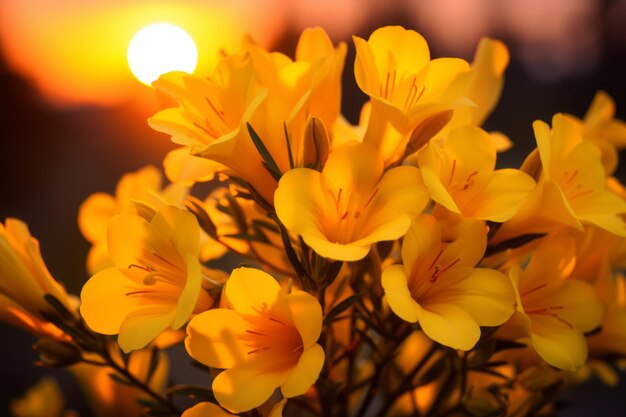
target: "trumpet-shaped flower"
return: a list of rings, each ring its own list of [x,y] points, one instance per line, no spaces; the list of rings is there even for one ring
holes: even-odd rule
[[[604,167],[607,174],[614,172],[618,164],[618,150],[626,148],[626,122],[615,118],[615,103],[607,93],[603,91],[598,91],[595,96],[587,112],[582,120],[570,115],[566,115],[579,129],[583,139],[593,142],[601,151],[601,159]]]
[[[557,236],[549,240],[545,240],[533,255],[527,267],[523,270],[518,266],[514,266],[509,273],[515,289],[517,301],[517,310],[505,332],[517,326],[518,338],[527,341],[548,364],[565,370],[574,370],[585,363],[587,356],[587,345],[583,334],[599,326],[602,320],[603,308],[593,286],[586,282],[568,278],[575,264],[573,245],[561,236]]]
[[[9,217],[4,224],[0,223],[0,319],[13,325],[23,328],[40,336],[56,338],[62,338],[64,333],[47,321],[42,313],[52,314],[56,313],[52,305],[45,301],[44,296],[48,294],[54,297],[65,306],[68,311],[75,311],[65,290],[50,274],[41,256],[38,241],[31,236],[27,225],[19,220]]]
[[[233,271],[224,288],[225,304],[229,307],[210,310],[195,317],[187,327],[188,337],[185,342],[188,353],[195,359],[208,366],[225,369],[213,381],[212,389],[220,405],[235,412],[247,411],[262,404],[271,396],[275,389],[280,388],[283,396],[288,398],[304,394],[319,376],[325,358],[323,348],[317,343],[322,327],[322,308],[314,297],[302,291],[295,291],[289,294],[284,294],[275,279],[262,271],[250,268],[238,268]]]
[[[512,217],[524,200],[533,189],[535,184],[531,177],[517,169],[505,169],[495,170],[496,158],[496,147],[488,133],[477,127],[467,126],[452,131],[442,142],[432,141],[418,153],[419,162],[425,185],[432,199],[453,212],[461,214],[465,217],[500,222],[505,221]]]
[[[218,163],[249,184],[271,204],[277,181],[263,168],[263,162],[249,134],[246,123],[250,122],[282,173],[290,168],[290,162],[287,141],[296,159],[304,152],[305,126],[310,117],[317,117],[330,129],[339,117],[341,72],[345,55],[345,44],[335,49],[323,29],[306,30],[299,40],[295,61],[280,53],[269,53],[255,45],[244,45],[245,53],[223,58],[209,78],[174,73],[161,77],[154,85],[178,101],[178,108],[165,109],[151,118],[148,123],[155,129],[172,135],[172,140],[189,148],[191,153]],[[198,176],[209,177],[211,172],[219,167],[206,165],[206,171],[196,160],[192,170]],[[167,158],[179,164],[169,171],[182,172],[183,154]]]
[[[154,166],[147,166],[137,171],[123,175],[116,186],[115,195],[100,192],[91,195],[80,206],[78,217],[78,225],[83,236],[92,244],[87,257],[87,268],[90,274],[94,274],[98,271],[113,265],[107,251],[107,226],[110,218],[122,212],[134,212],[137,203],[145,204],[157,208],[170,204],[180,206],[188,193],[188,188],[180,184],[172,184],[162,189],[162,175]]]
[[[404,238],[402,249],[403,265],[392,265],[383,270],[382,283],[388,303],[394,313],[404,320],[412,323],[419,322],[422,329],[431,339],[456,349],[470,350],[480,338],[480,326],[497,326],[506,321],[514,311],[514,291],[505,275],[495,270],[475,267],[482,257],[486,247],[486,228],[482,222],[473,220],[457,220],[445,227],[434,216],[423,214],[414,221]]]
[[[385,164],[388,165],[402,156],[412,131],[419,126],[423,130],[427,130],[423,124],[437,124],[438,130],[449,121],[452,110],[463,105],[472,105],[471,101],[463,96],[469,82],[471,73],[469,65],[466,61],[454,58],[440,58],[431,61],[428,45],[422,36],[414,31],[405,29],[399,26],[387,26],[374,31],[367,41],[358,37],[354,37],[357,54],[354,68],[356,81],[362,91],[370,96],[372,105],[371,114],[364,141],[373,143],[380,151]]]
[[[480,40],[471,65],[472,73],[465,95],[476,105],[456,109],[453,117],[448,127],[456,127],[464,125],[481,126],[498,102],[504,83],[504,74],[509,62],[509,54],[505,45],[500,41],[484,37]]]
[[[620,236],[626,236],[626,225],[622,217],[626,210],[626,202],[607,189],[605,173],[600,158],[600,151],[589,141],[584,141],[575,125],[567,118],[561,114],[554,115],[552,130],[545,122],[537,121],[533,124],[537,143],[540,165],[533,154],[526,161],[527,170],[532,169],[538,181],[536,189],[522,205],[514,217],[502,225],[494,237],[494,243],[525,233],[542,233],[563,225],[582,230],[584,224],[591,224]],[[533,158],[537,166],[531,168]]]
[[[281,178],[274,200],[277,215],[288,230],[302,236],[305,242],[319,254],[332,259],[351,261],[362,259],[369,251],[371,244],[380,241],[397,239],[403,235],[409,227],[411,218],[421,212],[428,200],[418,169],[407,166],[396,167],[384,172],[383,162],[376,150],[370,144],[353,142],[336,149],[330,156],[321,173],[312,169],[300,168],[289,171]]]
[[[126,352],[144,347],[164,330],[170,327],[174,329],[180,328],[195,311],[202,311],[210,306],[212,302],[207,292],[203,291],[203,270],[198,260],[199,252],[199,228],[195,217],[187,211],[171,206],[167,206],[155,214],[150,223],[137,215],[123,213],[112,218],[109,223],[109,254],[116,267],[105,269],[92,276],[82,289],[80,311],[87,324],[95,331],[105,334],[119,334],[118,342],[121,348]]]

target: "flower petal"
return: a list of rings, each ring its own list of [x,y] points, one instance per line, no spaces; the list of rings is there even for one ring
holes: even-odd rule
[[[406,321],[413,323],[417,322],[418,318],[418,313],[419,307],[416,302],[412,297],[411,293],[408,287],[408,279],[403,265],[391,265],[383,270],[381,278],[382,285],[385,292],[385,296],[390,307],[396,315]]]
[[[119,330],[118,343],[122,350],[126,353],[135,350],[143,348],[160,334],[164,330],[170,326],[174,315],[174,311],[169,311],[164,307],[159,307],[154,308],[142,309],[136,310],[124,319]]]
[[[291,371],[287,378],[280,387],[282,393],[285,397],[289,398],[304,394],[317,380],[323,366],[325,358],[325,352],[319,344],[314,344],[303,351],[296,365]]]
[[[452,304],[461,308],[471,315],[480,326],[496,326],[505,322],[514,312],[515,294],[509,278],[497,271],[484,268],[477,268],[467,277],[444,289],[432,299]]]
[[[249,325],[237,312],[227,309],[214,309],[202,313],[192,319],[187,328],[188,336],[185,340],[186,349],[191,357],[208,366],[218,368],[229,368],[240,362],[245,361],[248,348],[237,336],[245,333]]]
[[[256,315],[260,312],[265,311],[275,304],[281,290],[280,286],[272,276],[260,270],[253,268],[240,267],[233,270],[230,277],[225,286],[224,293],[228,304],[237,312],[243,314],[252,314]]]
[[[558,368],[571,371],[575,370],[584,364],[587,358],[588,349],[585,338],[579,330],[566,328],[563,326],[556,326],[550,325],[549,321],[554,320],[552,317],[538,318],[533,317],[531,328],[531,342],[533,347],[542,358],[549,364]]]
[[[218,402],[225,408],[234,412],[241,412],[250,410],[263,404],[281,384],[284,379],[282,372],[268,372],[261,367],[243,366],[228,369],[219,374],[214,380],[212,386],[213,391]]]
[[[322,310],[318,301],[311,295],[303,291],[294,291],[286,297],[293,322],[302,339],[304,349],[307,349],[314,344],[319,338],[322,328]]]
[[[118,333],[121,325],[125,318],[139,306],[137,298],[125,296],[129,286],[133,283],[117,268],[108,268],[97,273],[86,282],[81,291],[81,302],[80,311],[81,315],[92,329],[100,333],[112,335]]]
[[[201,402],[188,409],[184,411],[181,417],[230,417],[234,416],[234,415],[223,410],[222,408],[215,404],[207,402]]]
[[[455,349],[458,349],[467,351],[474,347],[480,336],[480,329],[478,323],[463,309],[452,304],[428,304],[423,306],[418,312],[419,322],[422,329],[430,338],[437,342]]]

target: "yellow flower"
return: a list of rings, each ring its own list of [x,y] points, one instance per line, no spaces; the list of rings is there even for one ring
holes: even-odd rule
[[[184,179],[191,180],[194,172],[199,177],[209,178],[214,171],[228,168],[229,173],[246,181],[271,204],[277,181],[263,168],[262,160],[249,134],[246,123],[250,123],[261,139],[282,172],[290,169],[285,130],[295,159],[299,161],[304,150],[305,127],[311,116],[319,118],[323,124],[331,130],[339,116],[341,76],[346,47],[342,45],[335,49],[325,32],[320,28],[304,31],[299,41],[294,61],[281,53],[269,53],[255,45],[244,45],[245,53],[223,58],[209,78],[173,73],[163,76],[155,83],[155,87],[176,99],[180,107],[163,110],[148,120],[153,129],[172,135],[172,140],[188,148],[191,153],[219,163],[223,166],[207,165],[205,170],[198,161],[193,161],[193,167],[186,171],[184,165],[190,158],[183,153],[167,157],[177,165],[167,170],[178,173],[185,171]]]
[[[418,322],[428,337],[442,344],[457,349],[470,350],[480,338],[480,326],[496,326],[507,320],[514,311],[514,293],[506,276],[495,270],[474,267],[482,258],[486,245],[486,228],[481,221],[457,220],[444,227],[434,216],[423,214],[415,220],[404,238],[402,249],[403,265],[393,265],[383,270],[382,283],[389,305],[394,313],[404,320],[413,323]]]
[[[65,400],[57,382],[53,377],[42,377],[36,384],[29,388],[23,397],[12,400],[10,405],[11,415],[15,417],[77,417],[76,413],[72,411],[65,411]]]
[[[511,218],[536,184],[527,174],[515,169],[505,169],[495,170],[496,160],[496,148],[494,142],[486,132],[477,127],[466,126],[452,130],[443,141],[432,141],[419,152],[418,158],[425,185],[432,199],[449,210],[469,218],[502,222]]]
[[[171,206],[167,206],[155,214],[150,223],[137,215],[123,213],[112,218],[109,223],[109,254],[116,267],[108,268],[97,273],[83,287],[81,295],[82,302],[80,311],[87,324],[95,331],[105,334],[119,334],[118,342],[121,348],[126,352],[144,347],[160,333],[168,327],[176,329],[182,326],[196,309],[200,311],[209,307],[212,301],[207,293],[202,290],[203,274],[198,258],[199,252],[199,228],[195,217],[187,211]]]
[[[598,91],[595,96],[587,112],[582,120],[570,115],[566,115],[578,128],[583,138],[592,142],[600,149],[602,162],[607,174],[614,172],[618,164],[618,150],[626,148],[626,122],[615,118],[615,103],[607,93],[603,91]]]
[[[40,254],[39,243],[35,238],[31,236],[27,225],[18,219],[8,218],[4,224],[0,223],[0,320],[24,329],[40,336],[55,338],[64,338],[63,332],[49,322],[42,314],[58,315],[55,309],[43,297],[48,294],[56,298],[69,311],[73,313],[74,309],[65,290],[50,274]]]
[[[239,268],[234,270],[224,288],[224,295],[228,308],[213,309],[196,316],[187,327],[186,349],[193,358],[208,366],[225,369],[213,381],[212,389],[220,405],[235,412],[246,411],[259,406],[269,398],[276,388],[280,388],[283,396],[288,398],[304,394],[317,379],[324,362],[324,350],[316,342],[320,335],[322,324],[322,314],[321,307],[315,298],[302,291],[295,291],[290,294],[283,293],[277,282],[269,275],[259,270],[248,268]]]
[[[375,149],[369,144],[352,142],[333,151],[321,173],[312,169],[300,168],[289,171],[281,178],[274,200],[277,215],[288,230],[302,236],[305,242],[319,254],[332,259],[351,261],[359,260],[366,256],[372,243],[400,238],[410,226],[411,217],[421,212],[428,200],[418,169],[407,166],[396,167],[384,172],[383,163]]]
[[[225,411],[220,407],[215,404],[207,402],[201,402],[188,409],[184,411],[181,417],[232,417],[236,415],[229,413]]]
[[[527,267],[523,270],[518,266],[514,266],[509,273],[515,289],[517,300],[517,312],[501,332],[508,337],[526,340],[548,364],[566,370],[574,370],[583,365],[587,357],[587,346],[584,333],[593,330],[601,323],[603,311],[602,305],[592,285],[576,279],[568,279],[576,262],[571,241],[561,235],[544,241],[533,255]]]
[[[410,135],[414,129],[421,125],[436,121],[440,130],[450,118],[452,110],[460,106],[473,104],[463,96],[469,82],[470,68],[466,61],[454,58],[440,58],[431,61],[428,45],[422,36],[414,31],[405,29],[399,26],[389,26],[375,30],[367,41],[353,36],[357,53],[354,69],[357,83],[361,90],[371,98],[371,114],[364,141],[373,143],[379,150],[386,166],[395,161],[403,155]],[[438,116],[443,116],[443,121]]]
[[[215,404],[207,402],[201,402],[186,410],[183,413],[181,417],[231,417],[236,415],[227,412]],[[268,414],[261,413],[260,416],[275,417],[282,417],[283,410],[286,403],[286,399],[283,399],[271,408]]]
[[[588,141],[584,141],[571,121],[561,114],[554,115],[552,129],[544,122],[536,121],[533,125],[537,142],[539,161],[534,152],[525,163],[527,172],[533,170],[538,181],[536,189],[522,205],[515,216],[502,225],[494,237],[494,243],[508,238],[526,233],[543,233],[564,225],[582,230],[584,224],[591,224],[620,236],[626,236],[626,225],[621,215],[626,212],[626,202],[607,189],[605,176],[597,147]]]
[[[608,294],[604,295],[604,315],[599,333],[592,335],[588,337],[589,348],[593,356],[600,357],[610,355],[615,355],[626,356],[626,279],[623,274],[618,274],[609,284],[609,288],[606,289]]]
[[[135,212],[136,203],[138,202],[159,208],[168,204],[181,205],[188,193],[188,188],[180,184],[172,184],[162,189],[162,176],[158,169],[152,166],[147,166],[137,171],[123,175],[118,182],[114,196],[102,192],[93,194],[81,204],[78,216],[78,223],[81,233],[92,245],[87,258],[87,268],[90,274],[94,274],[100,270],[112,266],[107,250],[107,225],[110,218],[122,212]]]
[[[465,94],[475,105],[456,109],[448,128],[466,125],[481,126],[498,102],[504,83],[504,74],[509,62],[509,54],[507,48],[501,41],[483,37],[479,43],[471,65],[472,73],[470,81]]]

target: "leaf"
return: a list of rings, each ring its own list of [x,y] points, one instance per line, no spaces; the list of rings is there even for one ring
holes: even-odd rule
[[[276,163],[268,150],[258,135],[251,126],[249,122],[247,122],[246,125],[251,138],[256,148],[263,160],[263,165],[268,171],[277,182],[281,178],[282,174]]]
[[[536,239],[541,238],[546,235],[542,233],[537,233],[535,234],[527,234],[515,237],[504,241],[496,245],[492,246],[487,246],[484,257],[488,257],[490,256],[508,249],[514,249],[522,246]]]
[[[337,316],[346,310],[351,307],[359,300],[363,293],[356,293],[344,299],[333,307],[326,315],[323,322],[327,323],[333,320]]]
[[[125,378],[118,374],[113,372],[112,372],[107,375],[113,380],[113,381],[122,385],[129,386],[134,386],[131,382],[125,379]]]
[[[72,320],[76,317],[66,308],[64,304],[59,301],[56,297],[48,293],[44,295],[44,300],[54,308],[59,314],[62,318],[68,320]]]
[[[186,207],[196,218],[200,227],[212,238],[215,240],[218,240],[217,228],[206,211],[202,202],[196,198],[192,196],[188,196],[185,202]]]
[[[286,123],[283,124],[284,130],[285,140],[286,142],[288,154],[289,162],[290,169],[294,169],[295,166],[293,156],[291,145]]]

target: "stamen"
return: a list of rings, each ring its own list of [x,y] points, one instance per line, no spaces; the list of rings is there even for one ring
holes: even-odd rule
[[[452,168],[451,170],[449,179],[448,184],[449,186],[452,182],[453,178],[456,168],[456,159],[454,159],[452,163]]]
[[[142,270],[146,272],[154,272],[154,270],[153,269],[149,269],[149,266],[144,267],[144,266],[139,265],[135,264],[131,264],[126,267],[129,269],[133,268],[137,268]]]
[[[379,188],[377,187],[373,192],[372,194],[367,201],[363,207],[364,210],[370,203],[371,203],[374,198],[378,193],[379,192]]]
[[[254,349],[250,351],[247,352],[248,355],[264,351],[271,349],[268,347],[262,347],[260,348]]]
[[[153,251],[152,255],[165,263],[173,267],[176,266],[169,261],[165,258],[159,255],[158,253],[154,252]]]
[[[138,291],[133,291],[125,293],[125,296],[129,296],[153,293],[157,291],[149,290],[136,290]]]
[[[246,328],[246,333],[247,333],[260,336],[264,336],[265,334],[255,331],[247,329]]]
[[[209,105],[218,117],[224,122],[225,122],[224,117],[224,112],[220,110],[217,109],[209,98],[206,98],[206,100]]]
[[[520,294],[521,299],[522,298],[530,294],[543,288],[547,286],[547,283],[543,283],[526,291],[525,292]]]
[[[433,261],[432,262],[428,269],[429,270],[433,268],[438,260],[441,256],[443,252],[443,248],[442,250],[441,248],[439,252]]]
[[[406,97],[404,107],[405,110],[408,110],[410,102],[411,104],[412,102],[414,97],[417,93],[417,86],[415,85],[416,81],[416,77],[415,76],[412,78],[412,82]]]

